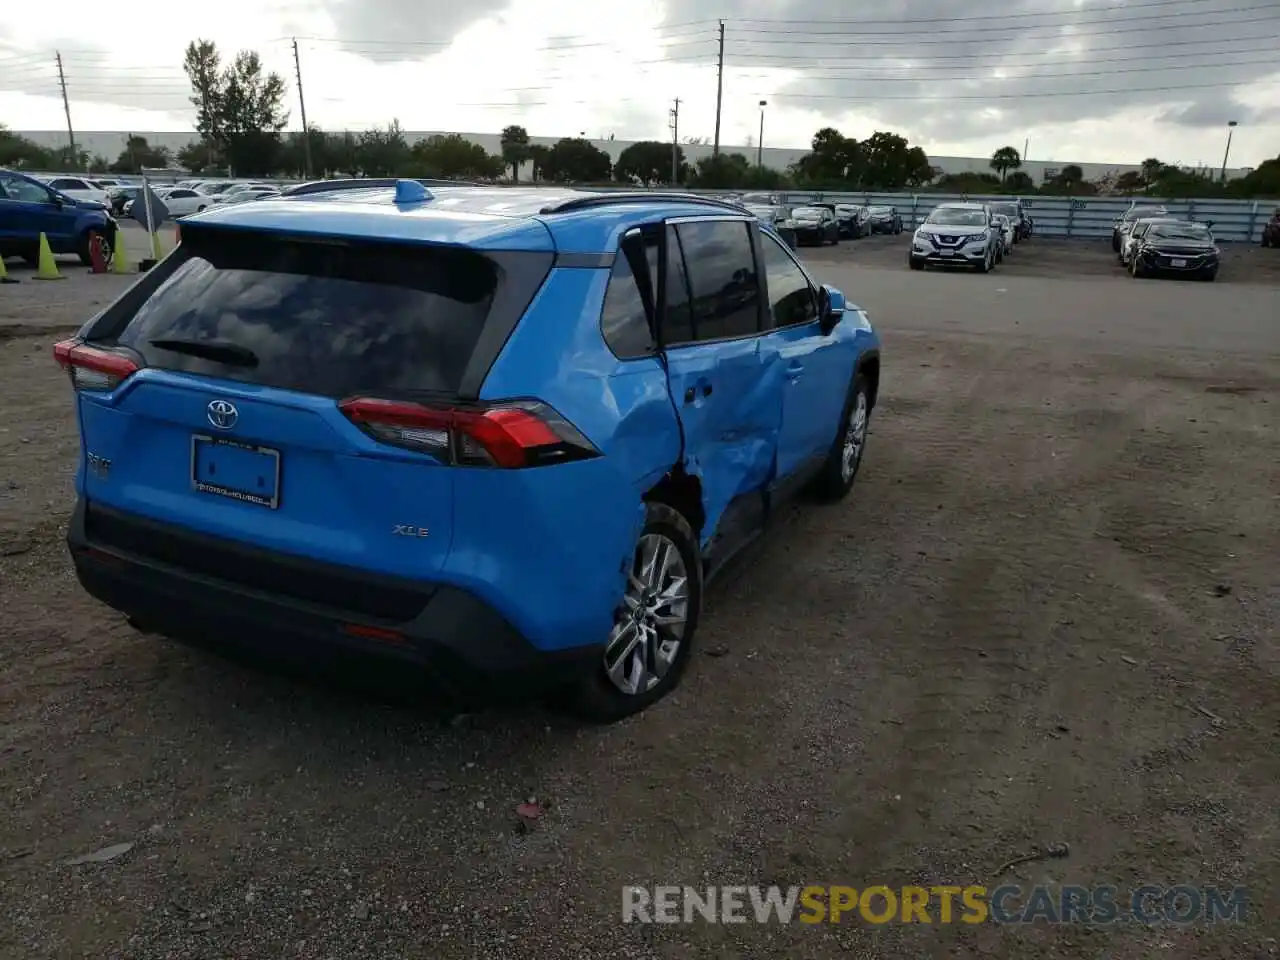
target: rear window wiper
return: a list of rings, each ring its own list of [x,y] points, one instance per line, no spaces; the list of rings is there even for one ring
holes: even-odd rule
[[[251,350],[234,342],[219,340],[204,340],[173,338],[157,338],[147,341],[150,345],[160,349],[202,358],[232,366],[255,368],[259,365],[259,357]]]

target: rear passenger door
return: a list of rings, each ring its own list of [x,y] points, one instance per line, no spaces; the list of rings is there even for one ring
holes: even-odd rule
[[[687,463],[701,478],[706,517],[701,546],[709,548],[714,534],[729,542],[746,526],[763,517],[764,489],[772,474],[782,413],[782,380],[779,366],[760,350],[763,302],[754,242],[755,220],[699,217],[668,221],[662,255],[660,289],[664,307],[659,336],[666,355],[672,399],[680,413]]]

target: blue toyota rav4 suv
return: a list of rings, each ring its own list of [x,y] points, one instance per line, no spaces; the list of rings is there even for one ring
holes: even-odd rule
[[[736,206],[682,194],[598,194],[571,190],[427,186],[418,181],[369,181],[308,184],[282,199],[238,205],[184,220],[180,246],[54,353],[74,384],[82,448],[69,544],[80,581],[91,594],[128,615],[137,629],[197,642],[222,638],[376,650],[421,665],[460,694],[504,687],[568,691],[580,712],[606,722],[634,713],[669,692],[687,666],[707,579],[758,533],[786,496],[803,488],[831,501],[847,494],[860,464],[880,377],[879,340],[863,312],[815,281],[769,227]]]

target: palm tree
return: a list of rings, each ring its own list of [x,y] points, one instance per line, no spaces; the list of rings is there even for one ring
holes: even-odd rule
[[[511,168],[513,181],[518,183],[520,166],[531,158],[529,136],[524,127],[517,125],[509,125],[501,132],[501,153],[504,163]]]
[[[990,161],[990,167],[997,171],[1003,181],[1008,170],[1016,170],[1023,164],[1019,152],[1013,146],[1005,146],[996,150],[993,154]]]

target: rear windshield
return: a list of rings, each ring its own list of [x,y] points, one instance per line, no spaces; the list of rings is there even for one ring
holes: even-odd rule
[[[454,248],[285,239],[240,231],[194,230],[184,233],[170,276],[141,303],[115,341],[138,352],[149,366],[337,397],[373,390],[403,393],[457,391],[500,286],[500,268],[483,254]],[[214,341],[238,351],[231,361],[182,350],[181,343]]]

